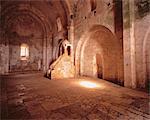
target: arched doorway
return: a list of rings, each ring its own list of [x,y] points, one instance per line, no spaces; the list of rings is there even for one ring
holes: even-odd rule
[[[76,51],[76,56],[75,60],[76,64],[76,73],[82,76],[87,76],[94,77],[96,76],[100,78],[105,79],[112,82],[123,85],[123,61],[122,46],[118,39],[115,36],[109,29],[104,26],[98,25],[94,25],[92,28],[83,35],[78,43]]]
[[[103,66],[101,54],[97,53],[96,55],[96,59],[97,73],[97,77],[103,79],[103,68],[102,64]]]

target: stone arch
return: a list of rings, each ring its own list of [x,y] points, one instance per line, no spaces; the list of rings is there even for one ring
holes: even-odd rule
[[[96,0],[90,0],[91,10],[92,11],[94,11],[96,9],[97,5],[96,1],[97,2]]]
[[[64,40],[65,39],[60,39],[60,40],[56,48],[56,50],[55,59],[56,59],[60,56],[66,52],[69,54],[67,55],[71,55],[72,53],[72,47],[71,43],[67,40],[66,39]],[[69,51],[68,49],[69,46]],[[68,51],[65,51],[66,50]]]
[[[143,87],[148,89],[149,88],[150,80],[150,49],[149,51],[150,47],[150,39],[149,41],[150,35],[150,27],[149,27],[145,35],[143,45],[143,71],[144,69],[143,73],[144,71],[144,76]]]
[[[18,16],[10,16],[6,23],[9,23],[4,27],[7,27],[11,26],[12,23],[13,25],[13,21],[18,18],[15,17],[19,17],[22,16],[27,15],[31,17],[33,19],[39,24],[41,29],[42,36],[41,40],[42,38],[43,43],[42,41],[42,51],[41,50],[42,54],[43,57],[45,53],[44,48],[44,43],[43,42],[46,41],[45,37],[46,39],[47,37],[46,38],[47,34],[47,30],[44,23],[43,24],[43,20],[42,22],[39,17],[35,15],[31,12],[27,11],[29,12],[26,12],[22,11],[22,15],[21,13],[20,15],[18,11]],[[43,61],[42,68],[44,71],[44,65],[46,65],[46,62]],[[13,65],[10,66],[9,64],[9,72],[13,71],[12,70],[11,66]],[[9,58],[11,58],[11,54],[9,54]],[[8,47],[11,48],[11,46]],[[5,29],[7,30],[8,28]],[[9,63],[10,65],[10,60]]]
[[[48,67],[48,65],[50,61],[48,61],[48,57],[47,56],[48,52],[46,48],[47,48],[47,42],[50,36],[49,33],[51,33],[51,27],[52,29],[51,24],[52,26],[51,21],[48,21],[43,14],[43,13],[36,8],[27,4],[26,5],[22,4],[21,3],[19,9],[17,9],[17,5],[13,5],[9,7],[4,8],[2,11],[2,17],[4,18],[3,21],[4,28],[3,28],[4,30],[11,25],[16,18],[16,17],[24,15],[27,15],[31,17],[35,20],[40,24],[42,29],[42,33],[44,33],[42,38],[43,38],[42,49],[43,59],[44,57],[42,64],[43,62],[43,70],[45,71]],[[11,13],[9,16],[10,11]]]
[[[42,51],[43,57],[42,59],[43,71],[47,71],[46,70],[53,59],[53,52],[55,52],[54,48],[52,47],[54,42],[53,36],[55,33],[55,31],[56,27],[54,23],[55,23],[56,16],[60,16],[62,19],[62,23],[66,26],[71,25],[69,24],[70,20],[70,15],[72,15],[70,4],[70,1],[67,0],[63,1],[54,2],[46,1],[41,2],[43,6],[44,4],[46,8],[47,6],[47,10],[51,9],[52,6],[52,9],[57,9],[61,10],[54,13],[51,13],[53,12],[48,13],[44,10],[45,8],[40,6],[33,2],[23,1],[6,2],[2,2],[2,7],[1,14],[2,20],[1,20],[3,24],[2,25],[3,28],[0,29],[5,30],[10,30],[6,28],[12,24],[13,26],[13,20],[17,17],[21,15],[28,15],[30,16],[40,24],[42,35],[40,38],[43,39],[42,42]],[[5,34],[10,31],[4,31],[3,33]],[[66,29],[67,32],[67,26],[65,29]],[[8,44],[10,43],[8,42],[7,42]],[[54,17],[49,17],[52,16]],[[49,49],[51,50],[48,50]]]
[[[41,14],[43,13],[38,12],[38,10],[31,9],[31,11],[28,7],[20,10],[16,10],[12,12],[11,13],[11,17],[10,15],[6,17],[4,17],[6,19],[4,20],[6,25],[5,27],[8,27],[9,24],[7,26],[7,23],[12,23],[11,22],[12,20],[16,18],[16,16],[26,14],[30,15],[32,17],[41,24],[46,35],[51,29],[51,26],[48,21],[45,20],[47,19],[42,19],[45,17]],[[4,12],[5,14],[2,14],[2,15],[6,16],[4,15],[6,14],[7,15],[11,10],[12,9],[8,9],[7,13],[6,11]]]
[[[62,31],[63,28],[61,18],[59,17],[58,16],[56,20],[57,24],[57,30],[58,32]]]
[[[55,54],[55,58],[56,60],[59,56],[59,52],[62,47],[62,45],[63,39],[61,39],[57,45]]]
[[[95,54],[100,54],[102,70],[102,78],[119,84],[123,85],[123,55],[121,51],[122,51],[121,44],[117,38],[115,36],[109,29],[104,26],[100,25],[94,25],[93,27],[86,32],[84,34],[79,41],[76,50],[75,60],[76,66],[76,75],[95,77],[95,69],[94,65],[97,64],[94,60],[97,58],[93,58],[97,55]]]
[[[73,12],[71,6],[71,2],[68,0],[63,0],[65,1],[64,7],[68,8],[66,9],[67,13],[71,15],[72,13],[73,15]],[[60,1],[63,3],[64,3],[64,2]]]

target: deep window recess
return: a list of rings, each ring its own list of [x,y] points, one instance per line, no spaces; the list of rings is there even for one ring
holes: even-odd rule
[[[90,0],[91,7],[91,11],[94,11],[96,9],[97,3],[96,5],[96,0]]]
[[[21,44],[20,50],[20,54],[21,60],[27,60],[29,56],[29,46],[26,44]]]

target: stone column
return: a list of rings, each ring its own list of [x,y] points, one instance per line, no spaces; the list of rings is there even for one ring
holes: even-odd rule
[[[46,70],[46,38],[43,38],[43,71],[45,74]]]
[[[137,84],[136,77],[136,68],[135,53],[136,55],[135,48],[135,39],[134,32],[135,34],[134,29],[135,28],[134,25],[135,21],[134,18],[135,20],[134,3],[136,1],[132,0],[123,0],[123,29],[124,27],[123,32],[123,40],[124,56],[124,86],[132,88],[136,88]]]
[[[52,60],[52,44],[51,46],[52,42],[51,44],[52,39],[53,38],[49,35],[47,39],[47,43],[46,47],[47,51],[46,50],[47,57],[46,66],[46,70],[50,69],[49,68],[50,63]]]
[[[68,28],[68,38],[71,44],[72,44],[71,53],[72,62],[74,63],[74,41],[73,43],[74,39],[74,22],[71,18],[70,26]]]

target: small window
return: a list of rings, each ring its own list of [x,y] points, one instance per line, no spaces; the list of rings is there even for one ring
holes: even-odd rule
[[[96,8],[96,0],[90,0],[91,7],[91,11],[94,11]]]
[[[71,54],[71,47],[69,46],[67,46],[68,55],[70,56]]]
[[[62,29],[62,23],[60,18],[58,16],[57,21],[57,29],[59,33]]]
[[[21,44],[21,48],[20,52],[21,60],[27,60],[29,56],[29,46],[26,44]]]

